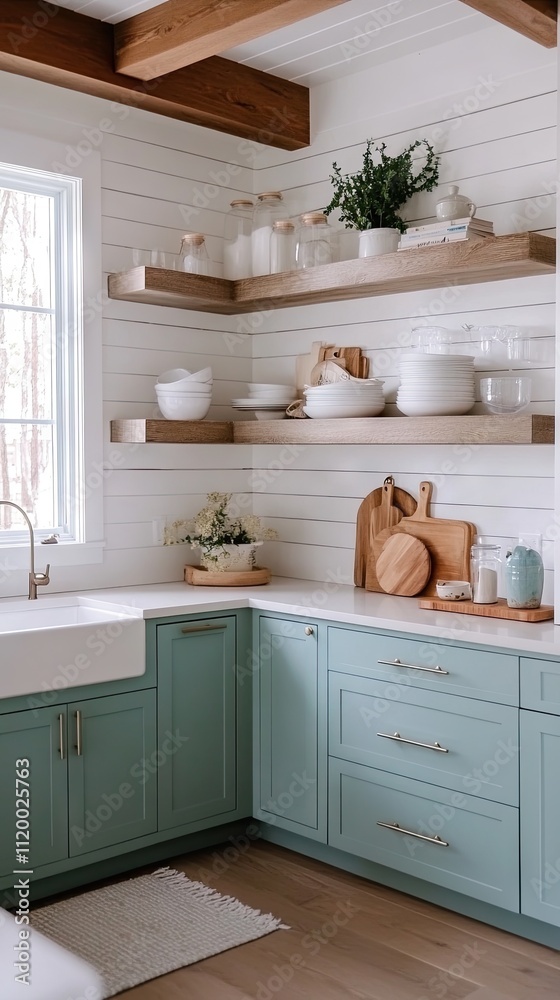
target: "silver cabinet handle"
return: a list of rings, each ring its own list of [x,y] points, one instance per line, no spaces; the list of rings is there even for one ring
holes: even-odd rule
[[[309,625],[305,627],[304,632],[306,636],[310,636],[314,634],[314,630],[313,627]]]
[[[75,712],[76,728],[76,739],[75,748],[78,756],[83,756],[82,728],[82,712],[78,710]]]
[[[64,716],[62,713],[58,715],[59,731],[59,751],[60,759],[63,760],[65,759],[64,736]]]
[[[438,665],[433,668],[410,664],[401,662],[397,657],[393,660],[386,660],[382,659],[377,661],[379,664],[395,666],[401,666],[399,667],[414,669],[427,672],[432,672],[448,676],[449,672]]]
[[[431,837],[403,828],[397,823],[389,823],[378,821],[377,826],[389,829],[407,836],[411,836],[415,838],[423,840],[438,846],[449,847],[449,843],[443,840],[438,836]]]
[[[227,624],[214,624],[212,625],[198,625],[187,627],[182,628],[181,630],[183,634],[212,631],[213,630],[222,630],[227,628]]]
[[[398,741],[406,744],[428,749],[438,751],[438,752],[449,753],[448,749],[444,748],[437,742],[430,744],[417,741],[401,737],[399,733],[389,734],[378,732],[377,736],[391,740]]]

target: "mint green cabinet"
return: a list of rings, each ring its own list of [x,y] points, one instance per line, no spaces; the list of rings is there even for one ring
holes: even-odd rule
[[[214,826],[226,821],[237,806],[237,757],[236,617],[232,616],[157,625],[159,755],[162,759],[159,775],[159,830],[165,830],[196,823],[198,828]]]
[[[157,787],[158,759],[156,749],[156,716],[155,693],[152,689],[72,703],[68,707],[69,742],[68,765],[69,791],[70,857],[153,833],[157,828]]]
[[[259,666],[255,676],[255,758],[254,815],[264,821],[318,840],[326,841],[326,779],[324,768],[326,761],[325,723],[326,719],[326,669],[319,671],[318,632],[317,623],[259,616]]]
[[[0,716],[0,797],[1,807],[0,838],[0,876],[10,873],[17,867],[26,868],[24,864],[16,865],[16,823],[19,827],[17,843],[24,847],[29,846],[30,867],[34,868],[68,858],[66,731],[65,706],[53,708],[48,707]],[[29,770],[29,777],[20,781],[16,791],[16,772],[24,773],[24,769]],[[26,803],[29,803],[29,828],[26,819]],[[26,790],[25,780],[30,784]],[[27,841],[26,828],[30,834]]]
[[[560,716],[522,710],[520,714],[521,783],[521,912],[527,915],[560,927]]]

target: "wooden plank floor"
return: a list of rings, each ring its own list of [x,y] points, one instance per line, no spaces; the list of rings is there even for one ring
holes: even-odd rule
[[[169,860],[169,866],[185,871],[190,878],[199,880],[250,905],[279,917],[291,927],[121,993],[122,1000],[270,1000],[278,996],[286,1000],[345,1000],[352,997],[379,1000],[560,1000],[560,952],[554,951],[272,845],[257,841],[236,857],[219,847]]]

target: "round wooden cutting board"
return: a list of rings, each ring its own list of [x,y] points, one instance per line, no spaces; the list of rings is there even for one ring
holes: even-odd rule
[[[431,569],[431,558],[428,549],[421,540],[411,535],[403,534],[395,534],[388,538],[383,547],[376,564],[376,573],[379,584],[385,593],[401,596],[413,596],[418,594],[426,585],[430,577]]]

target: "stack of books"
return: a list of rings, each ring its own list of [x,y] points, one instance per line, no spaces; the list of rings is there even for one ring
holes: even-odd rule
[[[462,219],[440,222],[419,226],[412,226],[402,235],[397,250],[402,250],[470,240],[481,240],[494,236],[493,223],[489,221],[480,219],[467,217]]]

